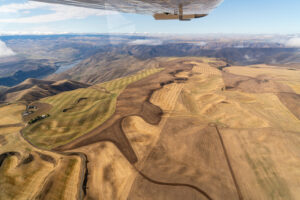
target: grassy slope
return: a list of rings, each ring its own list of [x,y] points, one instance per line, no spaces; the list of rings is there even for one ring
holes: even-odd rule
[[[50,104],[53,106],[49,113],[51,117],[29,126],[24,131],[24,136],[34,144],[43,148],[50,149],[67,143],[99,126],[105,121],[114,113],[117,97],[126,86],[131,83],[161,70],[157,68],[144,70],[134,75],[96,85],[90,88],[74,90],[75,91],[66,92],[47,98],[41,100],[41,102]]]

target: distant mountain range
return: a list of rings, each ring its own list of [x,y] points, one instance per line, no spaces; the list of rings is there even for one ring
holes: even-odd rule
[[[44,59],[39,59],[35,60],[29,59],[18,59],[14,60],[11,60],[7,62],[4,62],[0,63],[1,68],[0,69],[0,85],[7,86],[13,86],[27,79],[28,78],[42,78],[47,75],[51,74],[57,70],[58,69],[58,65],[56,65],[48,60]]]
[[[108,81],[118,78],[134,74],[141,70],[156,67],[158,67],[158,63],[155,58],[149,59],[140,59],[134,56],[126,54],[112,53],[99,53],[94,55],[89,58],[84,60],[76,66],[62,73],[58,74],[54,74],[46,78],[49,80],[61,80],[68,79],[82,82],[92,84]]]
[[[106,50],[111,53],[103,53],[105,52],[98,53],[84,60],[74,67],[62,73],[52,75],[46,78],[49,80],[60,80],[67,79],[79,81],[92,84],[107,81],[135,73],[140,70],[152,65],[155,63],[155,58],[164,57],[183,57],[187,56],[214,57],[223,59],[233,65],[245,65],[265,63],[266,64],[277,64],[300,63],[300,53],[297,49],[289,48],[228,48],[212,50],[202,49],[197,46],[189,44],[166,44],[164,45],[153,46],[145,45],[129,46],[107,47]]]

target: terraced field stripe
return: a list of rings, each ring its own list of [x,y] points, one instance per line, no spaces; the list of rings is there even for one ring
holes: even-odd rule
[[[83,91],[77,90],[79,91],[77,91],[73,93],[73,92],[67,94],[61,95],[63,96],[62,101],[62,103],[58,105],[56,105],[58,109],[56,110],[59,112],[60,112],[65,108],[71,107],[77,100],[79,97],[80,96],[82,95]],[[70,95],[71,93],[71,97]]]
[[[58,95],[53,96],[45,99],[46,104],[47,103],[49,103],[52,105],[56,105],[59,100],[59,99],[54,97],[59,96],[62,94],[58,94]],[[49,102],[48,101],[49,99]]]
[[[69,102],[73,99],[67,96],[69,95],[61,95],[60,98],[57,98],[61,100],[57,101],[57,103],[53,105],[55,107],[55,111],[56,113],[60,111],[61,110],[62,112],[62,108],[66,106],[65,105],[69,103]]]

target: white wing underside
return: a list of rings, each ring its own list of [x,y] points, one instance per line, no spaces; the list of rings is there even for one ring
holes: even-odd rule
[[[148,14],[153,15],[162,13],[179,14],[179,6],[182,6],[183,14],[187,15],[194,14],[208,14],[212,10],[218,6],[223,0],[33,0],[42,2],[62,4],[99,9],[111,10],[129,13]]]

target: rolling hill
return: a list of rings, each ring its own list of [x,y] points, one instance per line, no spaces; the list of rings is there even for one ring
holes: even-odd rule
[[[300,198],[298,178],[300,161],[298,156],[299,152],[300,112],[297,108],[299,98],[300,70],[295,67],[263,65],[231,66],[219,59],[199,57],[170,57],[168,58],[156,58],[152,68],[142,70],[132,75],[43,98],[30,104],[34,108],[28,119],[36,116],[50,114],[47,118],[29,124],[21,114],[25,109],[24,105],[17,104],[3,105],[0,111],[7,114],[0,117],[0,162],[1,187],[5,189],[0,198],[13,199],[18,197],[42,199],[130,199],[134,200],[145,199],[202,199],[215,200],[230,199],[234,200],[251,199],[296,199]],[[31,85],[37,85],[41,81],[30,79],[14,91],[25,91]],[[47,85],[54,85],[53,81],[43,81]]]
[[[300,199],[300,185],[299,181],[300,167],[300,79],[299,50],[295,48],[285,48],[282,44],[254,43],[213,40],[205,46],[184,41],[162,42],[157,45],[142,44],[145,37],[115,36],[110,40],[103,36],[34,36],[14,37],[6,40],[17,52],[27,54],[29,60],[38,58],[45,65],[51,59],[55,64],[80,59],[80,63],[68,70],[58,74],[53,74],[42,80],[30,78],[12,87],[0,87],[0,142],[0,199],[41,199],[50,200],[89,199],[138,200],[142,199],[175,200],[228,200],[268,199],[281,200]],[[30,45],[30,52],[24,52],[25,45]],[[22,66],[15,66],[11,75]],[[3,73],[11,67],[5,66]]]
[[[81,88],[85,88],[89,86],[88,84],[81,83],[74,81],[65,80],[54,82],[56,81],[49,81],[34,79],[28,79],[23,82],[13,87],[7,88],[4,90],[0,97],[0,101],[5,102],[22,102],[27,103],[38,100],[42,98],[54,95],[59,93],[76,89]]]

